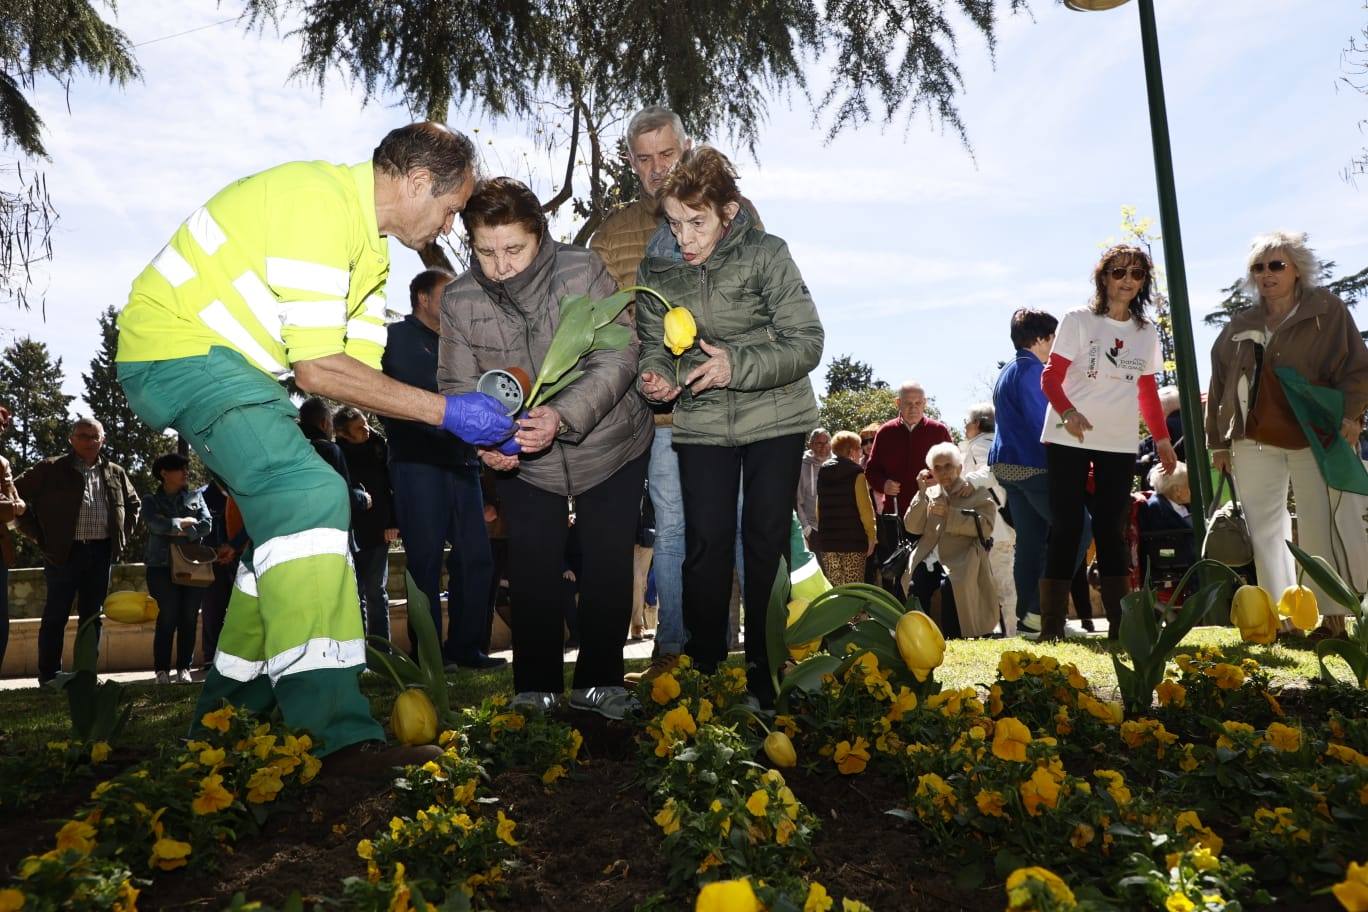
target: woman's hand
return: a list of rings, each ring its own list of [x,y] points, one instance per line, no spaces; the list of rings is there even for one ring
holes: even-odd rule
[[[1350,418],[1346,418],[1342,420],[1341,430],[1341,434],[1350,445],[1357,451],[1359,444],[1359,439],[1362,433],[1363,428],[1359,421]]]
[[[1174,472],[1178,460],[1175,450],[1170,440],[1166,439],[1156,443],[1156,453],[1161,464],[1162,468],[1163,474],[1168,475]]]
[[[705,340],[699,339],[699,347],[710,357],[704,363],[690,372],[684,381],[695,395],[714,388],[726,388],[731,379],[731,369],[729,355],[725,348],[711,345]]]
[[[661,403],[669,402],[675,399],[682,390],[665,377],[652,371],[646,371],[641,374],[640,380],[642,393],[651,401]]]
[[[940,497],[931,502],[927,509],[930,516],[944,517],[948,515],[948,505],[946,501]]]
[[[173,524],[177,527],[177,534],[187,534],[194,529],[197,523],[196,519],[192,517],[180,517],[173,520]]]
[[[517,455],[505,455],[492,448],[479,448],[478,453],[482,463],[495,471],[512,471],[519,467],[519,459]]]
[[[934,479],[929,469],[922,469],[916,477],[916,480],[919,492],[924,495],[931,485],[934,483]]]
[[[1232,464],[1230,450],[1213,450],[1211,453],[1211,460],[1213,468],[1218,472],[1225,473],[1230,473]]]
[[[554,409],[545,405],[535,407],[524,417],[518,420],[519,429],[514,438],[524,453],[535,453],[548,448],[557,434],[560,424],[560,414]]]
[[[1082,413],[1075,409],[1068,411],[1062,422],[1067,433],[1074,437],[1083,443],[1085,432],[1093,429],[1092,425]]]

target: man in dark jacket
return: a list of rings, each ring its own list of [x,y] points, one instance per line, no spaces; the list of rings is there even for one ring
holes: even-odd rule
[[[398,538],[393,509],[393,498],[388,469],[389,450],[385,438],[373,432],[365,416],[354,407],[344,406],[333,415],[333,422],[337,444],[343,455],[353,484],[365,491],[370,499],[370,507],[364,510],[353,509],[352,529],[356,542],[355,560],[358,588],[367,634],[390,639],[390,631],[387,589],[389,547]]]
[[[442,651],[449,664],[478,670],[503,666],[507,660],[486,655],[491,622],[494,562],[485,525],[479,461],[473,448],[456,438],[413,421],[385,418],[395,516],[406,554],[407,569],[430,602],[435,627],[441,631],[440,581],[444,545],[452,544],[447,563],[449,629]],[[411,313],[402,321],[390,324],[382,369],[388,375],[407,384],[436,393],[441,293],[454,276],[441,270],[427,270],[414,277],[410,286]]]
[[[16,487],[28,508],[18,519],[19,529],[35,541],[43,552],[47,595],[39,633],[38,660],[40,685],[54,679],[61,669],[61,655],[70,608],[74,599],[82,622],[98,613],[108,592],[111,566],[137,524],[141,503],[124,469],[100,456],[105,434],[102,425],[93,419],[81,418],[72,426],[69,454],[44,460],[17,478]]]

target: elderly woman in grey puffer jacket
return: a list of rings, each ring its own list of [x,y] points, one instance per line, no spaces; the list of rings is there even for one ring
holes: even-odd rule
[[[675,306],[687,308],[697,325],[697,344],[684,348],[678,362],[665,348],[664,305],[647,295],[637,297],[637,325],[642,344],[640,389],[653,402],[676,401],[672,439],[679,459],[686,534],[682,590],[687,653],[703,670],[712,670],[726,655],[738,491],[744,491],[741,526],[744,565],[745,649],[750,693],[763,705],[775,698],[767,668],[765,613],[780,559],[788,557],[789,539],[806,433],[817,425],[817,406],[809,375],[820,361],[824,334],[814,303],[784,241],[757,228],[742,204],[733,167],[722,154],[706,146],[687,152],[657,193],[665,223],[650,242],[637,281],[658,291]]]
[[[631,609],[634,540],[653,428],[650,411],[632,389],[640,347],[634,335],[625,350],[591,352],[577,364],[583,376],[519,420],[517,456],[483,448],[480,459],[500,473],[497,484],[509,537],[510,595],[513,609],[514,703],[546,710],[555,705],[562,691],[563,622],[568,596],[562,574],[571,525],[585,543],[578,577],[580,646],[569,705],[620,720],[633,700],[623,687],[623,652]],[[538,198],[519,181],[504,176],[480,184],[461,213],[475,255],[470,270],[447,285],[442,304],[437,386],[446,393],[473,391],[482,372],[515,367],[535,378],[559,324],[561,298],[572,293],[605,299],[618,289],[598,254],[550,239]],[[631,327],[625,312],[617,322]]]

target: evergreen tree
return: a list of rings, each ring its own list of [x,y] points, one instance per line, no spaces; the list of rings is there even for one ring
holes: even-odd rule
[[[64,453],[69,447],[70,420],[67,409],[74,397],[62,392],[63,375],[61,359],[52,360],[45,344],[26,337],[7,347],[0,356],[0,402],[11,411],[13,421],[1,440],[16,476],[44,458]]]
[[[6,0],[0,7],[0,149],[13,145],[23,157],[47,158],[41,116],[26,95],[35,89],[39,78],[52,79],[69,92],[73,75],[83,71],[121,85],[140,76],[127,35],[101,19],[92,0]],[[43,174],[32,168],[24,169],[21,158],[12,164],[0,161],[0,175],[8,178],[0,191],[0,303],[11,300],[26,308],[33,266],[51,258],[50,231],[58,216],[51,204]],[[114,8],[112,0],[100,4]]]
[[[843,354],[832,361],[826,371],[826,386],[828,395],[844,391],[854,391],[868,389],[888,389],[888,384],[884,381],[875,379],[872,366],[864,362],[855,359],[851,356]]]
[[[282,14],[298,13],[302,56],[295,74],[320,85],[342,73],[372,96],[396,92],[415,115],[445,121],[451,108],[528,121],[533,140],[566,163],[543,206],[551,214],[568,202],[581,223],[573,243],[584,243],[617,201],[631,198],[616,182],[629,174],[614,134],[633,111],[652,101],[672,108],[696,138],[724,132],[752,153],[767,119],[768,99],[797,91],[812,100],[815,114],[826,115],[830,135],[875,119],[885,123],[922,114],[966,138],[956,103],[964,84],[956,60],[961,30],[980,34],[992,52],[1002,10],[1027,10],[1027,0],[911,0],[874,4],[853,0],[695,0],[689,3],[643,3],[638,0],[534,0],[527,2],[448,0],[330,0],[245,0],[244,24],[249,28],[278,22]],[[827,85],[808,86],[803,65],[809,56],[829,61]]]
[[[175,437],[157,433],[134,414],[118,381],[115,359],[117,348],[117,309],[111,305],[99,318],[102,337],[101,347],[91,362],[89,372],[82,374],[85,400],[92,416],[103,424],[106,437],[104,456],[127,470],[139,494],[156,489],[156,485],[150,470],[151,463],[158,456],[176,449]]]

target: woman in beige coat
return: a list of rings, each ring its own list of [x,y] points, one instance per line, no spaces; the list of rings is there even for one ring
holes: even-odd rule
[[[961,482],[962,456],[956,444],[946,442],[932,446],[927,455],[928,468],[917,475],[918,492],[903,517],[907,532],[921,536],[910,561],[910,569],[927,560],[939,561],[949,577],[960,636],[979,637],[991,635],[1000,620],[999,598],[983,541],[992,536],[998,509],[987,487],[975,487],[967,495]],[[942,626],[953,632],[955,624],[942,609]]]

